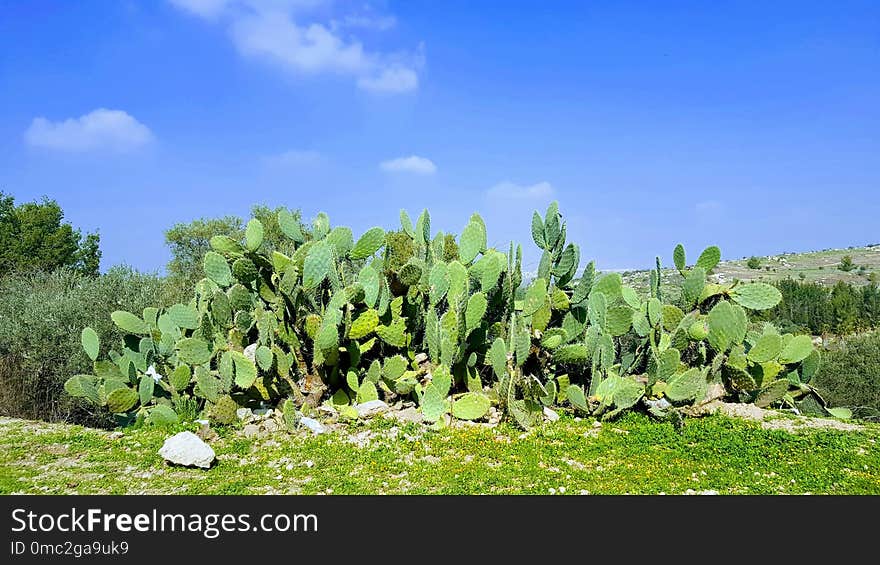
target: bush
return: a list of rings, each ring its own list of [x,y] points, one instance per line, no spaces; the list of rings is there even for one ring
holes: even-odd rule
[[[748,259],[747,263],[747,267],[750,269],[759,269],[761,265],[761,260],[757,257],[753,256]]]
[[[842,271],[847,272],[854,270],[856,266],[853,262],[851,255],[845,255],[840,262],[837,268]]]
[[[812,383],[832,406],[844,406],[856,409],[854,413],[873,414],[875,418],[880,412],[880,331],[843,339],[823,352],[821,366]]]
[[[99,277],[84,276],[70,269],[64,269],[51,273],[13,274],[0,280],[0,369],[0,415],[97,425],[110,423],[108,414],[71,397],[64,392],[63,385],[66,379],[75,374],[92,372],[91,362],[83,352],[80,342],[82,327],[90,326],[96,330],[104,343],[113,343],[123,336],[108,316],[113,310],[124,309],[139,312],[146,306],[177,302],[176,291],[168,286],[156,275],[142,274],[125,267],[118,267]]]
[[[775,283],[784,297],[778,306],[757,315],[762,320],[772,321],[781,327],[791,328],[799,327],[815,335],[829,332],[837,334],[848,334],[880,327],[880,287],[874,283],[859,287],[841,281],[831,288],[815,283],[787,279]]]

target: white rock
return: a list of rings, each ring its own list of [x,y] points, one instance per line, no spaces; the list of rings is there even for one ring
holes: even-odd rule
[[[192,432],[185,431],[166,439],[158,453],[167,461],[174,464],[185,466],[194,466],[204,468],[209,468],[216,457],[213,449]]]
[[[249,408],[245,407],[241,407],[236,410],[236,417],[240,420],[246,420],[249,416],[253,416],[253,411]]]
[[[544,416],[548,421],[553,422],[557,421],[559,418],[559,414],[554,411],[548,407],[544,407],[543,412]]]
[[[307,417],[303,417],[299,419],[299,423],[303,426],[310,430],[316,435],[324,433],[327,431],[324,425],[318,421],[312,418]]]
[[[355,406],[359,417],[363,418],[373,416],[388,411],[389,407],[386,403],[380,400],[372,400],[365,403],[359,404]]]
[[[243,354],[250,360],[255,363],[255,354],[258,344],[255,343],[248,346],[243,350]]]

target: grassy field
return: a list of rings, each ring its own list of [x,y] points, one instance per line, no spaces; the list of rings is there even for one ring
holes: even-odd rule
[[[800,494],[880,494],[880,426],[870,425],[855,431],[807,430],[796,433],[762,428],[761,424],[718,415],[686,420],[680,427],[654,421],[640,414],[631,414],[618,421],[602,424],[565,415],[558,421],[526,433],[503,424],[496,427],[472,426],[432,430],[416,424],[401,424],[381,418],[322,436],[278,434],[258,439],[245,439],[235,429],[221,429],[211,444],[219,458],[210,471],[167,466],[156,453],[166,437],[176,430],[139,429],[118,434],[75,426],[0,418],[0,493],[57,494],[513,494]]]
[[[758,269],[748,268],[748,258],[720,262],[713,272],[720,282],[729,282],[734,280],[771,282],[788,278],[832,286],[840,280],[857,286],[869,284],[871,273],[876,273],[880,278],[880,244],[872,246],[825,250],[806,253],[788,253],[759,257],[760,265]],[[669,296],[677,296],[680,291],[681,275],[673,268],[661,270],[664,289]],[[628,271],[622,274],[627,283],[646,291],[649,284],[649,271]],[[856,268],[850,271],[844,271],[837,268],[845,255],[850,255]]]

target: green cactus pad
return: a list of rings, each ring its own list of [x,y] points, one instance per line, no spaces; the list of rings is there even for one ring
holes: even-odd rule
[[[138,384],[138,394],[141,405],[147,405],[152,399],[156,382],[152,376],[144,374],[140,378]]]
[[[96,332],[91,327],[85,327],[81,333],[81,344],[88,357],[94,362],[96,360],[99,353],[100,345],[100,341]]]
[[[235,278],[239,281],[246,284],[250,283],[256,279],[259,275],[259,272],[254,262],[247,258],[237,258],[232,265],[232,272]]]
[[[208,251],[203,260],[203,268],[205,273],[209,278],[222,287],[228,286],[233,283],[232,272],[225,258],[219,253],[212,251]]]
[[[425,419],[432,422],[440,419],[444,414],[448,412],[449,407],[445,397],[434,383],[429,383],[425,388],[421,401],[420,408]]]
[[[547,349],[552,350],[557,348],[562,345],[568,340],[568,336],[566,330],[562,328],[552,328],[544,333],[541,338],[541,346]]]
[[[271,348],[261,345],[257,347],[255,354],[255,360],[260,369],[268,372],[272,365],[274,358]]]
[[[406,326],[403,318],[398,318],[389,325],[380,325],[376,327],[376,333],[380,339],[391,346],[402,347],[406,347]]]
[[[112,413],[117,414],[124,413],[128,411],[138,403],[139,397],[138,393],[134,390],[127,387],[115,389],[107,395],[106,402],[108,410]]]
[[[385,232],[383,228],[379,227],[373,227],[363,234],[354,245],[350,253],[350,257],[355,260],[364,259],[371,256],[379,250],[385,244]]]
[[[328,242],[322,240],[313,245],[305,259],[303,269],[303,285],[306,290],[315,289],[329,275],[332,258],[332,248]]]
[[[400,378],[407,369],[408,364],[405,358],[399,354],[385,359],[382,371],[384,377],[389,380],[394,381]]]
[[[576,408],[584,412],[590,412],[589,406],[588,406],[583,388],[576,385],[570,385],[566,391],[566,396],[570,404]]]
[[[688,307],[692,307],[696,304],[702,293],[705,285],[706,271],[701,267],[698,266],[689,272],[682,284],[682,297],[685,303]]]
[[[245,250],[243,246],[237,241],[226,235],[216,235],[211,238],[209,242],[211,248],[217,252],[228,256],[235,257],[241,256]]]
[[[346,257],[353,248],[353,235],[351,229],[347,227],[340,226],[332,229],[326,238],[327,242],[332,246],[337,257]]]
[[[487,309],[488,302],[485,296],[482,292],[477,292],[468,299],[465,316],[466,324],[466,331],[468,334],[476,328],[480,326]]]
[[[90,375],[76,375],[68,379],[64,384],[64,389],[70,396],[84,398],[95,404],[100,405],[101,403],[96,384],[96,378]]]
[[[765,408],[781,400],[788,391],[790,383],[787,379],[778,379],[762,387],[755,399],[755,405],[762,408]]]
[[[458,419],[467,420],[475,420],[483,417],[488,413],[491,403],[490,399],[484,394],[476,392],[468,392],[454,401],[452,405],[452,415]]]
[[[210,402],[217,402],[221,389],[221,381],[206,370],[196,370],[196,383],[197,389],[201,395]]]
[[[257,376],[257,369],[254,363],[242,353],[237,351],[230,351],[233,362],[235,371],[235,376],[234,381],[236,386],[243,389],[249,389],[254,383]]]
[[[547,281],[541,277],[533,281],[526,292],[525,301],[523,309],[523,313],[528,316],[532,315],[548,302],[547,288]]]
[[[748,358],[751,362],[762,364],[775,359],[782,350],[782,338],[777,334],[767,334],[762,336],[748,352]]]
[[[531,226],[531,234],[536,245],[543,250],[548,246],[545,239],[545,230],[543,221],[539,213],[536,210],[533,214]]]
[[[460,301],[468,290],[468,273],[466,267],[457,261],[452,261],[448,266],[449,288],[447,292],[449,302],[451,307],[457,307],[459,299]]]
[[[627,306],[621,305],[617,305],[607,309],[605,329],[610,335],[616,337],[621,336],[629,332],[632,322],[633,310]]]
[[[673,261],[675,266],[679,272],[683,273],[685,269],[686,265],[686,255],[685,250],[682,244],[678,244],[674,249],[673,254]]]
[[[807,335],[801,335],[791,338],[783,348],[779,354],[779,362],[785,364],[791,364],[800,362],[806,359],[813,353],[814,349],[811,337]]]
[[[622,295],[622,278],[620,273],[609,273],[600,277],[594,284],[591,292],[598,292],[604,294],[611,302]]]
[[[358,281],[364,289],[364,301],[367,306],[375,308],[380,289],[380,275],[372,266],[366,266],[358,273]]]
[[[339,336],[337,327],[333,319],[325,318],[315,339],[315,347],[324,352],[333,351],[337,349]]]
[[[496,378],[500,379],[507,374],[507,348],[503,339],[499,337],[495,339],[488,353],[487,358],[491,364]]]
[[[362,313],[352,323],[349,332],[349,337],[352,339],[360,339],[372,333],[379,324],[379,316],[376,310],[370,309]]]
[[[401,268],[398,274],[399,281],[406,286],[413,286],[418,284],[422,275],[422,270],[420,266],[413,262],[409,262]]]
[[[247,288],[240,284],[236,284],[228,289],[227,294],[231,307],[236,311],[243,310],[247,310],[251,308],[253,304],[253,295]]]
[[[201,365],[209,362],[211,358],[211,350],[209,344],[202,339],[189,337],[179,340],[176,345],[180,359],[185,363],[193,365]]]
[[[575,304],[580,304],[588,298],[591,291],[595,276],[595,264],[592,260],[585,268],[572,294],[571,302]]]
[[[710,246],[703,251],[697,260],[695,266],[703,269],[707,273],[711,271],[719,262],[721,258],[721,250],[716,246]]]
[[[111,319],[118,327],[129,334],[142,335],[148,334],[151,331],[149,325],[136,315],[126,311],[119,310],[111,313]]]
[[[245,243],[246,247],[249,251],[254,252],[258,250],[262,244],[264,239],[264,228],[261,222],[257,218],[252,218],[247,224],[245,232]]]
[[[450,285],[448,273],[448,265],[441,261],[434,264],[430,272],[428,281],[429,287],[429,299],[432,306],[436,305],[445,297]]]
[[[478,215],[474,214],[468,224],[461,233],[459,251],[462,263],[467,264],[471,263],[479,253],[486,249],[486,232],[484,224]]]
[[[358,404],[380,399],[379,398],[378,392],[374,383],[366,380],[357,388],[356,401]]]
[[[285,236],[297,243],[303,243],[304,239],[299,222],[286,208],[279,211],[277,218],[280,229]]]
[[[753,310],[766,310],[775,307],[782,299],[781,292],[774,286],[764,283],[751,283],[737,285],[730,291],[730,295],[733,300],[744,307]]]
[[[702,372],[696,368],[692,368],[684,372],[673,375],[668,381],[664,394],[671,402],[683,402],[695,400],[702,389],[705,385],[705,378]]]
[[[155,426],[168,426],[176,424],[180,421],[178,416],[170,406],[160,404],[151,408],[148,413],[145,421],[149,424]]]
[[[186,390],[190,383],[192,374],[189,365],[180,365],[171,372],[169,376],[169,381],[173,389],[177,392],[182,392]]]
[[[215,403],[211,406],[209,413],[209,418],[214,422],[221,425],[231,425],[235,420],[238,407],[237,403],[229,395],[225,395],[218,398]]]
[[[554,351],[553,356],[554,362],[579,365],[586,365],[590,359],[590,353],[588,347],[584,344],[571,344],[560,347]]]
[[[166,314],[175,326],[185,329],[199,329],[199,315],[198,311],[190,306],[182,304],[175,304],[169,308]]]

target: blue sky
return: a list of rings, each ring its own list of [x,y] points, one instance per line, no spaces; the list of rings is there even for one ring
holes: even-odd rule
[[[510,238],[523,242],[529,267],[539,258],[529,236],[530,215],[556,198],[584,257],[607,269],[647,267],[658,253],[667,265],[679,240],[695,255],[706,245],[719,244],[726,258],[880,242],[880,5],[876,2],[611,2],[236,0],[196,0],[93,2],[0,1],[0,188],[23,202],[45,195],[58,200],[75,226],[102,233],[103,268],[119,263],[160,272],[169,258],[162,232],[176,222],[228,214],[245,215],[254,203],[300,208],[308,219],[322,211],[359,233],[374,225],[394,227],[401,207],[415,217],[424,206],[431,210],[434,228],[459,233],[474,210],[485,216],[490,243],[505,249]]]

